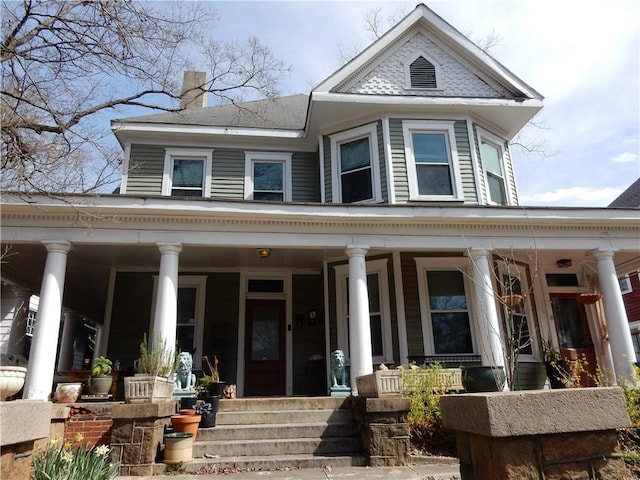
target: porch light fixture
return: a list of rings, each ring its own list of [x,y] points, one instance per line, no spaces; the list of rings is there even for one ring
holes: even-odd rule
[[[260,258],[268,258],[270,255],[271,250],[268,248],[260,248],[256,250]]]
[[[572,260],[570,259],[560,259],[556,261],[556,264],[558,268],[568,268],[572,266]]]

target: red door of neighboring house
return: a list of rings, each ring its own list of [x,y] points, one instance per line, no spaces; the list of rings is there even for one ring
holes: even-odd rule
[[[249,396],[263,396],[286,395],[286,346],[285,326],[286,322],[285,309],[286,302],[282,300],[246,300],[245,362],[245,382],[244,395]]]
[[[554,318],[560,346],[560,354],[567,359],[575,361],[579,359],[584,370],[580,376],[580,386],[591,386],[595,385],[597,362],[592,338],[588,323],[584,305],[576,301],[576,294],[556,293],[550,293]],[[586,360],[587,364],[583,365]]]

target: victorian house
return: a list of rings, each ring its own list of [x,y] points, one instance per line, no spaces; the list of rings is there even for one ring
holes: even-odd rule
[[[503,365],[515,347],[518,351],[518,389],[544,387],[544,344],[570,356],[584,355],[592,369],[599,366],[613,378],[631,379],[635,355],[618,277],[640,269],[638,209],[530,207],[520,205],[509,142],[543,106],[543,96],[421,3],[391,30],[308,93],[240,104],[209,107],[196,87],[204,82],[203,74],[188,71],[183,111],[113,120],[112,127],[126,158],[119,194],[58,197],[2,195],[2,245],[12,249],[2,268],[3,300],[37,293],[40,297],[24,398],[47,399],[56,370],[56,346],[73,323],[84,317],[97,324],[96,353],[119,361],[124,371],[131,367],[144,334],[150,332],[193,353],[196,370],[202,368],[202,356],[219,358],[221,379],[237,385],[238,395],[328,395],[329,356],[337,348],[345,353],[354,394],[356,377],[371,372],[376,366],[437,361],[444,365],[474,364]],[[578,293],[597,290],[595,304],[580,303]],[[10,330],[23,330],[26,316],[16,311]],[[523,297],[515,308],[505,300],[509,294]]]

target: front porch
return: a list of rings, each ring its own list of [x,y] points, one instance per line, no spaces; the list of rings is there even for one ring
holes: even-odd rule
[[[37,323],[32,342],[25,398],[49,398],[55,372],[68,369],[73,327],[80,317],[92,320],[97,327],[93,356],[104,355],[120,363],[123,374],[130,374],[143,334],[152,332],[194,355],[194,370],[202,370],[202,356],[219,359],[222,380],[237,385],[238,396],[265,395],[328,395],[330,384],[330,353],[338,348],[346,354],[353,389],[355,376],[371,372],[376,364],[399,365],[421,357],[478,359],[485,365],[503,365],[509,361],[515,325],[520,336],[517,362],[523,375],[537,375],[543,362],[541,341],[550,341],[558,350],[586,350],[612,378],[630,378],[635,357],[617,276],[638,268],[637,228],[625,211],[616,211],[619,220],[602,211],[528,209],[526,222],[521,219],[521,209],[480,207],[435,209],[408,207],[289,205],[284,211],[269,204],[148,199],[137,206],[133,199],[106,196],[90,225],[74,223],[68,204],[49,204],[49,213],[21,213],[25,206],[8,202],[3,209],[3,226],[11,253],[3,270],[3,299],[37,293],[41,296]],[[603,299],[593,306],[584,306],[575,300],[577,292],[597,284]],[[18,334],[24,323],[24,310],[5,311],[5,328]],[[516,288],[525,299],[517,311],[508,309],[500,298]],[[594,233],[594,226],[618,221],[620,226],[601,235]],[[3,345],[5,352],[16,348],[6,334]],[[61,329],[60,312],[66,313]]]

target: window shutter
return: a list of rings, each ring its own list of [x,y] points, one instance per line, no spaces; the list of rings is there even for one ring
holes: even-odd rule
[[[410,79],[412,88],[437,88],[435,66],[423,57],[419,56],[415,61],[410,64]]]

